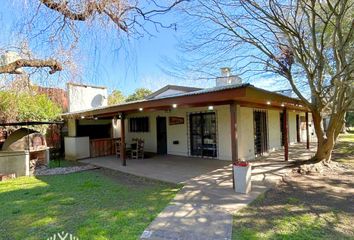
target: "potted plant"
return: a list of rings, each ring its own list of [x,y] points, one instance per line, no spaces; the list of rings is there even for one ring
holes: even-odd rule
[[[235,188],[235,192],[248,194],[251,190],[251,165],[249,162],[243,161],[238,161],[233,164],[234,178]]]

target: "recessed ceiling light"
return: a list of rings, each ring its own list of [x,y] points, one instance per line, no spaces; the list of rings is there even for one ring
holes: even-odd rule
[[[215,108],[212,106],[208,106],[208,110],[213,110]]]
[[[174,108],[177,108],[177,104],[172,104],[173,109]]]

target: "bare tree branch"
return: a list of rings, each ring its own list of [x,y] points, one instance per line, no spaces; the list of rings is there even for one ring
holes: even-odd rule
[[[21,74],[20,68],[26,67],[37,68],[50,68],[50,69],[49,73],[52,74],[63,69],[61,64],[57,61],[52,59],[45,60],[35,59],[19,59],[15,61],[6,65],[4,65],[0,66],[0,74],[6,74],[4,73],[11,74]]]
[[[191,23],[191,39],[185,42],[188,55],[195,54],[194,63],[198,71],[203,72],[229,62],[238,66],[236,72],[243,73],[250,71],[259,72],[260,70],[282,76],[291,87],[296,94],[312,112],[315,128],[319,143],[316,159],[323,160],[329,160],[334,143],[338,135],[339,126],[343,123],[344,114],[354,100],[354,58],[352,52],[354,45],[354,0],[292,0],[288,1],[278,0],[195,0],[191,6],[187,6],[183,9]],[[328,129],[323,129],[323,122],[325,118],[329,118]],[[192,60],[184,61],[193,65]]]

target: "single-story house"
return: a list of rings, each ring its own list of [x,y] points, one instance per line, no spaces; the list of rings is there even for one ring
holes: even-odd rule
[[[194,156],[204,158],[214,158],[220,160],[249,160],[277,149],[284,148],[285,159],[287,159],[288,145],[299,142],[307,142],[307,148],[311,139],[308,110],[300,100],[259,88],[247,83],[228,81],[223,76],[215,87],[203,89],[169,85],[155,92],[143,100],[67,113],[63,115],[68,121],[68,136],[65,140],[66,159],[77,159],[114,154],[113,140],[121,137],[122,148],[131,143],[133,138],[143,138],[145,143],[145,151],[160,154],[167,154],[185,156]],[[122,165],[126,164],[126,155],[121,153]]]

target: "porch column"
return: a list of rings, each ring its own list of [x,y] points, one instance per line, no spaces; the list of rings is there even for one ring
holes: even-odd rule
[[[237,106],[235,102],[232,102],[230,105],[230,123],[231,141],[232,159],[232,164],[233,164],[238,161],[238,147],[237,128],[237,111],[236,106]],[[233,166],[232,168],[233,188],[235,188],[234,178],[233,173],[234,175]]]
[[[285,161],[288,161],[289,157],[289,151],[288,134],[288,125],[287,114],[287,110],[285,107],[283,110],[283,126],[284,142],[284,155]]]
[[[301,142],[300,131],[300,117],[298,113],[296,116],[296,128],[297,138],[297,142],[299,143]]]
[[[120,153],[120,157],[122,162],[122,166],[126,166],[126,151],[125,132],[125,117],[123,113],[122,112],[120,120],[121,126],[121,138]]]
[[[309,128],[309,124],[308,120],[309,122],[308,112],[305,113],[306,129],[306,148],[309,149],[310,149],[310,139]]]

